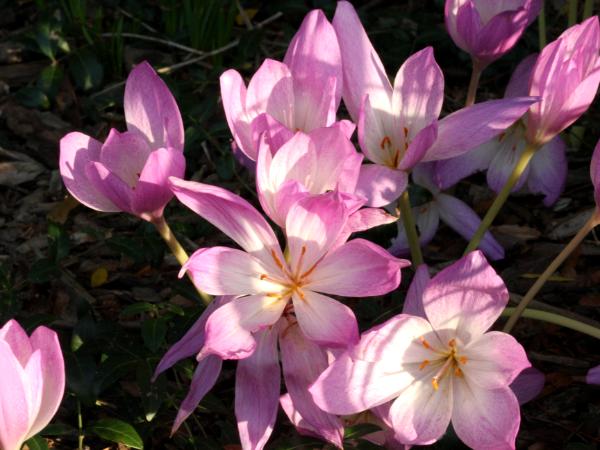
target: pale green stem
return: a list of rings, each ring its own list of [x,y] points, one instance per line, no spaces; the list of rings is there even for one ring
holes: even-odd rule
[[[186,252],[172,232],[163,215],[159,218],[155,218],[151,221],[155,226],[160,235],[168,246],[171,252],[176,258],[180,265],[184,265],[189,258]],[[196,287],[197,290],[204,304],[208,305],[212,301],[212,297]],[[193,284],[193,280],[188,271],[188,275]]]
[[[547,281],[556,271],[565,260],[577,247],[585,237],[599,222],[599,214],[595,213],[572,239],[563,249],[560,253],[551,263],[522,298],[502,330],[509,334],[528,305],[535,296]]]
[[[77,420],[78,426],[78,450],[83,450],[84,446],[83,445],[84,441],[83,422],[81,408],[81,403],[79,399],[77,399],[77,410],[78,422]]]
[[[540,51],[545,47],[547,43],[546,28],[546,15],[545,0],[543,0],[541,9],[538,18],[538,27],[539,47]]]
[[[398,204],[401,213],[401,217],[407,237],[410,249],[413,267],[415,268],[424,263],[418,236],[415,222],[413,217],[408,190],[405,190],[399,199]]]
[[[545,311],[532,309],[525,309],[522,314],[523,317],[555,324],[567,328],[569,328],[587,335],[600,339],[600,329],[582,322],[553,313]],[[506,307],[502,313],[502,316],[510,316],[516,308],[510,307]]]
[[[583,20],[587,19],[592,16],[594,7],[594,0],[586,0],[584,4],[583,15]]]
[[[577,21],[577,5],[579,0],[568,0],[568,27],[574,26]]]
[[[482,69],[477,61],[474,58],[472,61],[472,69],[471,76],[469,84],[465,106],[470,106],[475,103],[476,95],[480,79],[482,73]]]
[[[473,236],[464,253],[465,255],[478,248],[479,244],[485,233],[491,225],[495,218],[506,201],[516,183],[524,172],[535,153],[538,148],[528,143],[516,164],[513,170],[505,184],[484,217],[479,227]]]

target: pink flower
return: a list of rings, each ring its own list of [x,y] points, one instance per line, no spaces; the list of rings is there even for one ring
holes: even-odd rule
[[[11,320],[0,329],[0,371],[1,375],[0,390],[0,447],[4,450],[19,450],[24,442],[45,428],[57,411],[63,396],[65,385],[65,372],[63,358],[58,338],[55,332],[45,327],[38,327],[29,338],[17,321]]]
[[[351,116],[358,124],[358,135],[361,148],[367,158],[375,164],[363,165],[356,192],[367,198],[369,206],[383,206],[397,199],[406,188],[409,172],[418,162],[445,159],[462,154],[497,135],[521,116],[535,100],[530,98],[520,98],[489,101],[465,108],[438,120],[442,107],[444,82],[441,70],[435,61],[432,48],[426,48],[409,57],[400,68],[392,86],[378,57],[351,3],[340,1],[333,20],[342,53],[344,79],[343,88],[344,102]]]
[[[147,62],[143,62],[134,68],[127,79],[124,102],[127,131],[122,133],[112,129],[104,144],[80,132],[72,132],[62,138],[60,144],[60,171],[68,191],[80,202],[93,209],[108,212],[125,211],[150,221],[161,216],[165,206],[173,196],[167,182],[169,176],[183,176],[185,169],[185,160],[183,154],[184,131],[181,117],[175,100],[164,83]]]
[[[445,19],[446,27],[451,37],[457,46],[471,55],[475,63],[482,69],[512,49],[530,23],[534,21],[540,11],[542,4],[541,0],[446,0],[445,7]]]
[[[594,16],[580,24],[575,25],[563,32],[559,38],[545,47],[539,56],[535,65],[530,83],[529,95],[540,97],[540,102],[532,105],[528,115],[526,136],[529,143],[538,146],[543,145],[578,119],[588,108],[595,96],[600,82],[600,27],[598,17]]]
[[[275,150],[298,130],[308,133],[318,128],[331,126],[335,123],[342,92],[342,75],[340,51],[335,32],[321,10],[312,10],[305,18],[299,30],[290,43],[283,62],[266,59],[251,79],[247,88],[240,74],[231,68],[220,77],[222,99],[228,124],[238,147],[254,162],[257,158],[258,136],[266,130],[279,135],[278,145],[272,145]],[[353,133],[354,126],[345,121],[342,125],[349,137]]]
[[[594,150],[590,166],[590,174],[594,188],[594,194],[596,206],[597,213],[600,214],[600,140],[599,140]]]
[[[589,384],[593,384],[600,385],[600,365],[594,367],[589,370],[586,376],[586,382]]]
[[[358,345],[331,365],[310,389],[318,406],[333,414],[351,414],[382,405],[380,413],[392,426],[399,441],[408,444],[430,444],[441,437],[451,421],[455,431],[464,443],[473,448],[513,448],[520,421],[519,404],[509,385],[522,370],[530,366],[523,349],[512,336],[499,332],[486,332],[496,320],[508,301],[508,292],[501,279],[488,264],[480,252],[472,252],[451,266],[441,271],[427,283],[423,293],[423,308],[427,318],[401,314],[363,334]]]

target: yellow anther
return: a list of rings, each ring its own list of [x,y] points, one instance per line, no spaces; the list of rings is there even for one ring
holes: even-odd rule
[[[432,380],[432,384],[435,391],[437,391],[439,388],[438,380],[437,377],[433,377]]]

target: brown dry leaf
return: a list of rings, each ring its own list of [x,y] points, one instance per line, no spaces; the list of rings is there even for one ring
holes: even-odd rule
[[[505,224],[507,225],[501,225],[494,227],[494,234],[499,234],[506,235],[514,239],[524,242],[537,239],[541,236],[541,232],[534,228],[526,226],[512,225]]]
[[[559,240],[570,237],[575,235],[589,219],[596,209],[590,209],[588,210],[582,211],[555,225],[548,234],[549,239]]]
[[[66,222],[71,211],[79,205],[79,202],[72,197],[73,196],[68,195],[65,199],[57,203],[50,211],[47,216],[50,220],[56,223],[63,224]]]
[[[45,168],[40,164],[28,156],[24,154],[0,148],[0,179],[0,185],[5,186],[13,187],[33,180],[45,171]]]

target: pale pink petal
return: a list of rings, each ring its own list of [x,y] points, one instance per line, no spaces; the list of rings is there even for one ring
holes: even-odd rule
[[[47,381],[43,378],[42,363],[42,357],[41,350],[35,349],[23,370],[23,384],[27,393],[26,397],[29,420],[29,429],[24,439],[27,440],[35,434],[31,428],[40,431],[51,419],[59,405],[54,403],[55,399],[51,399],[52,403],[47,403],[47,407],[53,409],[52,414],[48,417],[46,411],[40,411],[40,407],[42,403],[42,398],[44,394],[44,386]],[[43,415],[42,420],[37,420],[38,415]],[[62,396],[62,391],[60,391],[61,396],[58,400],[59,404]],[[64,377],[62,390],[64,390]],[[64,376],[64,366],[63,368],[63,378]]]
[[[90,162],[98,160],[100,156],[100,151],[102,144],[96,140],[82,133],[77,132],[73,132],[64,136],[60,142],[60,151],[59,164],[60,172],[66,187],[70,194],[81,203],[93,209],[108,212],[115,212],[121,210],[114,203],[103,195],[91,182],[87,176],[86,172],[86,168]]]
[[[216,382],[221,371],[222,365],[222,359],[214,355],[210,355],[199,361],[191,381],[189,391],[181,404],[171,430],[171,434],[174,434],[185,420],[192,414],[202,399],[212,388]]]
[[[453,385],[454,403],[452,414],[452,425],[459,438],[468,446],[472,448],[485,448],[514,449],[516,436],[519,428],[520,420],[519,404],[514,394],[509,388],[490,390],[477,388],[463,379],[455,377]]]
[[[391,105],[384,102],[377,105],[369,95],[364,96],[357,125],[358,131],[358,139],[360,147],[363,152],[369,160],[376,163],[396,167],[397,167],[395,142],[391,140],[398,134],[395,130],[397,126],[394,122],[394,117],[391,113]]]
[[[445,343],[456,336],[465,344],[482,335],[496,320],[508,302],[508,291],[502,280],[486,260],[481,251],[473,251],[434,276],[423,293],[423,302],[426,315],[432,326],[440,336],[441,341]]]
[[[513,381],[510,385],[510,388],[514,393],[520,405],[522,405],[536,398],[541,392],[545,383],[545,375],[537,369],[533,367],[529,367],[522,371]]]
[[[394,89],[392,99],[392,111],[398,115],[397,126],[406,128],[406,133],[408,138],[411,142],[419,132],[438,118],[441,111],[444,94],[444,78],[440,68],[435,60],[432,47],[427,47],[409,57],[401,66],[394,80]]]
[[[295,127],[293,131],[279,121],[267,113],[261,113],[252,120],[251,125],[252,139],[254,151],[253,161],[256,159],[256,150],[260,145],[261,139],[264,139],[271,151],[273,156],[279,149],[295,135]]]
[[[545,195],[543,201],[545,206],[550,206],[556,202],[563,191],[566,183],[568,164],[566,156],[566,145],[560,136],[556,137],[540,148],[535,154],[530,163],[530,169],[527,184],[528,189],[533,193]]]
[[[356,343],[359,338],[358,327],[355,315],[349,307],[331,298],[306,289],[303,289],[301,298],[296,292],[292,295],[296,317],[304,335],[317,344],[332,347],[349,347]]]
[[[463,372],[469,383],[485,389],[495,389],[507,387],[523,370],[531,366],[523,348],[511,335],[496,331],[492,331],[484,334],[471,342],[463,348],[459,348],[460,355],[467,358],[466,362],[462,368]]]
[[[506,183],[526,147],[526,143],[519,132],[509,131],[501,138],[495,154],[490,163],[487,173],[487,182],[491,189],[498,193]],[[526,169],[514,186],[512,192],[518,191],[526,182],[529,174],[530,166],[529,164]]]
[[[439,194],[436,199],[436,203],[438,208],[441,220],[453,229],[467,241],[471,239],[481,223],[481,219],[477,215],[467,204],[456,198],[446,194]],[[490,232],[486,231],[478,247],[492,260],[504,259],[504,248],[498,243]]]
[[[249,253],[266,263],[276,272],[277,266],[273,259],[273,253],[280,261],[284,261],[278,241],[271,227],[256,209],[245,200],[238,196],[220,187],[188,181],[173,177],[169,179],[171,188],[178,199],[185,205],[222,231]]]
[[[31,343],[33,350],[40,352],[40,372],[35,375],[38,379],[43,380],[43,387],[39,412],[30,428],[28,435],[30,437],[40,432],[51,420],[56,413],[63,398],[65,387],[65,366],[62,352],[57,334],[53,331],[45,327],[41,326],[35,330],[31,336]]]
[[[85,172],[90,182],[94,187],[98,191],[107,198],[122,211],[133,213],[132,203],[133,193],[132,187],[114,173],[110,171],[100,162],[89,162]]]
[[[277,414],[280,389],[280,376],[279,357],[277,349],[277,341],[278,333],[276,329],[267,329],[256,334],[257,347],[250,357],[239,361],[236,372],[235,395],[235,411],[242,448],[250,450],[262,450],[271,435]]]
[[[377,164],[364,164],[361,168],[360,175],[355,193],[367,199],[367,206],[378,207],[387,205],[399,198],[406,188],[408,181],[408,176],[406,172]]]
[[[24,371],[16,357],[13,354],[8,344],[0,339],[0,373],[2,373],[2,381],[0,384],[0,447],[4,449],[15,450],[20,449],[21,445],[24,441],[30,425],[29,408],[27,399],[28,395],[27,391],[28,387],[24,385],[25,378]]]
[[[518,97],[509,99],[492,100],[480,103],[464,108],[445,117],[438,122],[438,138],[426,154],[422,161],[429,161],[445,159],[460,155],[478,146],[504,131],[523,115],[537,99],[530,97]]]
[[[412,140],[409,145],[404,156],[400,161],[397,167],[402,170],[409,170],[416,166],[423,158],[429,149],[435,142],[437,140],[438,126],[436,121],[435,121],[421,129]]]
[[[314,401],[309,391],[309,386],[316,381],[319,376],[328,366],[327,354],[322,348],[306,338],[298,324],[289,324],[281,327],[280,338],[281,359],[286,387],[294,406],[309,428],[315,430],[320,437],[332,443],[342,449],[343,425],[339,418],[320,409]]]
[[[116,175],[123,181],[133,188],[135,187],[146,162],[153,149],[149,145],[145,138],[141,135],[135,132],[125,132],[121,133],[112,128],[101,149],[99,162],[103,164],[108,170]]]
[[[339,1],[333,20],[333,25],[337,34],[342,56],[344,81],[343,86],[343,96],[345,105],[354,121],[358,121],[359,114],[365,93],[372,97],[380,97],[390,100],[392,95],[392,88],[380,59],[373,47],[367,35],[353,6],[348,1]],[[361,61],[361,64],[353,64],[352,61]]]
[[[421,264],[417,268],[408,290],[403,307],[402,313],[425,318],[426,316],[423,304],[423,293],[427,284],[431,279],[428,266],[425,264]]]
[[[0,330],[0,340],[6,342],[21,365],[24,367],[32,354],[33,350],[29,337],[26,332],[16,320],[10,319]]]
[[[271,187],[275,192],[285,181],[292,180],[297,181],[303,184],[310,189],[311,178],[317,170],[316,164],[317,160],[316,151],[313,141],[310,136],[302,132],[297,132],[291,139],[282,146],[272,158],[269,169],[269,175]]]
[[[320,84],[310,85],[303,89],[297,87],[298,84],[294,78],[295,97],[294,104],[294,129],[301,130],[307,132],[324,127],[334,123],[339,102],[336,105],[336,78],[332,77]]]
[[[246,156],[253,160],[256,160],[256,151],[252,137],[251,121],[246,112],[246,87],[240,74],[233,69],[229,69],[220,76],[220,90],[225,114],[228,125],[238,147]]]
[[[290,421],[294,426],[299,434],[314,437],[320,438],[319,432],[310,424],[305,420],[302,417],[293,403],[289,394],[285,394],[280,397],[280,404],[284,412]]]
[[[395,258],[379,246],[363,239],[355,239],[346,243],[334,251],[326,255],[307,280],[306,288],[311,290],[329,294],[350,297],[362,297],[382,295],[392,291],[398,287],[401,279],[401,268],[409,266],[411,262]],[[373,280],[378,280],[374,284]]]
[[[384,210],[379,208],[364,208],[350,214],[344,230],[338,237],[336,243],[332,248],[336,248],[348,240],[352,233],[368,230],[372,228],[396,222],[398,218],[388,213]]]
[[[300,200],[311,195],[303,184],[293,180],[289,180],[281,185],[277,192],[275,194],[273,201],[273,214],[269,217],[282,228],[285,229],[285,222],[291,208],[295,204]]]
[[[161,148],[152,152],[148,158],[142,170],[133,195],[133,210],[139,215],[143,214],[152,217],[158,217],[162,216],[164,208],[174,195],[168,184],[168,179],[170,176],[179,177],[183,177],[185,173],[185,158],[181,152],[173,148]]]
[[[136,66],[130,73],[125,86],[124,103],[125,117],[129,131],[135,131],[145,136],[152,149],[163,147],[172,147],[182,152],[184,141],[184,132],[182,119],[176,101],[166,85],[149,64],[144,61]]]
[[[600,365],[595,367],[594,367],[589,370],[586,376],[586,382],[589,384],[596,384],[600,385]]]

